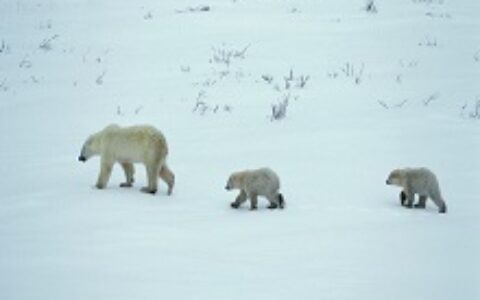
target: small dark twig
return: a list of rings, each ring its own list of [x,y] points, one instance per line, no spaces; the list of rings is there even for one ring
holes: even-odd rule
[[[428,98],[423,101],[424,105],[427,106],[432,102],[438,99],[439,98],[439,94],[437,93],[433,93],[435,94],[430,95]]]
[[[44,40],[40,43],[39,48],[45,51],[48,51],[52,49],[51,42],[58,38],[59,36],[60,35],[56,34],[55,35],[49,38]]]

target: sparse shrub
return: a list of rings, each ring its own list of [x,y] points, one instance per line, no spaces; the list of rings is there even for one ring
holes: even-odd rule
[[[277,121],[281,120],[285,118],[287,113],[287,108],[289,104],[290,94],[285,94],[287,95],[284,95],[282,100],[275,104],[272,104],[271,109],[271,121]]]
[[[0,54],[4,53],[8,53],[10,49],[10,48],[4,40],[3,39],[0,45]]]
[[[141,111],[143,109],[143,105],[142,107],[141,105],[137,107],[134,111],[135,115],[138,115]]]
[[[103,81],[105,74],[106,76],[106,71],[103,71],[96,79],[96,81],[95,81],[97,85],[102,85],[104,81]]]
[[[180,10],[176,10],[177,13],[188,13],[205,12],[209,12],[211,9],[211,7],[207,5],[198,5],[200,6],[192,7],[188,7],[184,9]]]
[[[423,101],[424,105],[427,106],[432,102],[438,99],[439,98],[439,94],[437,93],[433,93],[435,94],[430,95],[428,98]]]
[[[293,75],[293,71],[291,68],[288,76],[284,76],[285,87],[285,91],[286,90],[290,89],[291,83],[294,80]]]
[[[397,74],[395,78],[395,81],[399,84],[401,84],[403,79],[402,80],[403,76],[402,74]]]
[[[388,109],[389,109],[389,105],[382,100],[379,100],[377,101],[383,108]]]
[[[271,84],[274,78],[272,78],[274,77],[268,74],[265,74],[261,76],[263,80],[267,82],[269,84]]]
[[[229,67],[233,58],[240,59],[244,59],[245,57],[246,52],[250,46],[251,45],[247,45],[247,46],[239,50],[233,49],[229,49],[225,47],[219,48],[212,47],[212,53],[213,51],[212,58],[210,59],[210,63],[224,64],[227,68]]]
[[[296,13],[300,13],[300,10],[298,8],[294,7],[290,9],[290,13],[295,14]]]
[[[151,11],[150,11],[146,13],[143,17],[144,20],[149,20],[153,19],[153,15]]]
[[[366,12],[375,14],[376,12],[377,14],[377,9],[375,4],[374,1],[375,0],[367,0],[365,8]]]
[[[299,78],[298,76],[297,87],[302,88],[304,88],[307,82],[310,78],[310,76],[309,75],[305,76],[306,75],[301,75]]]
[[[9,88],[6,82],[7,80],[8,79],[4,79],[1,83],[0,81],[0,91],[1,91],[5,92],[9,90]]]
[[[202,115],[206,114],[205,113],[209,108],[205,101],[202,100],[206,97],[206,92],[202,90],[198,92],[196,100],[195,105],[192,111],[195,112],[199,113]]]
[[[28,69],[32,67],[33,65],[31,61],[26,57],[22,59],[19,64],[19,68],[23,68]]]
[[[359,85],[363,80],[365,65],[364,63],[361,63],[361,66],[359,67],[352,63],[348,62],[342,67],[341,67],[339,71],[338,70],[329,72],[327,74],[328,77],[334,79],[338,78],[342,76],[346,78],[351,78],[353,79],[355,84]]]
[[[424,37],[424,40],[418,43],[419,46],[430,47],[436,47],[438,46],[438,42],[436,37],[428,36],[428,35]]]
[[[193,109],[192,112],[197,113],[203,116],[204,115],[208,112],[211,112],[215,114],[221,111],[226,112],[228,113],[232,111],[232,107],[229,105],[224,105],[222,106],[218,104],[214,105],[213,106],[209,104],[204,100],[206,97],[206,93],[204,90],[200,90],[197,95],[195,104]]]
[[[49,19],[44,22],[41,22],[39,26],[39,29],[43,30],[45,29],[49,30],[52,29],[52,21]]]
[[[393,104],[388,103],[383,100],[378,100],[377,103],[381,106],[386,109],[394,108],[395,109],[399,109],[403,107],[408,101],[408,99],[405,99],[401,101],[396,103],[391,103]]]
[[[40,82],[40,81],[36,76],[32,75],[31,76],[30,78],[33,84],[34,82],[35,84]]]
[[[127,111],[122,109],[123,108],[119,105],[118,105],[116,110],[116,114],[119,116],[124,116],[128,114],[130,114],[131,113]],[[137,115],[140,113],[143,108],[143,106],[141,105],[139,106],[137,106],[133,111],[134,114]]]
[[[51,44],[54,40],[58,38],[59,36],[60,35],[56,34],[55,35],[49,38],[45,39],[40,43],[39,48],[45,51],[50,51],[52,49],[52,45]]]
[[[301,74],[300,76],[295,77],[294,74],[293,69],[290,69],[288,76],[284,76],[284,86],[285,90],[289,90],[293,84],[295,87],[303,89],[310,78],[310,76]]]
[[[469,117],[473,119],[480,119],[480,99],[477,99],[473,106],[472,111],[469,113]]]

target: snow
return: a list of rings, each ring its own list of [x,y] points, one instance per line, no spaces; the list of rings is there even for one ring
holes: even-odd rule
[[[479,100],[480,2],[473,0],[375,1],[379,13],[366,13],[364,1],[260,1],[256,0],[160,1],[23,1],[0,2],[0,158],[4,175],[0,185],[0,299],[13,299],[475,299],[480,298],[479,219],[480,120],[474,117],[476,104]],[[109,124],[152,124],[164,131],[170,146],[169,164],[178,179],[172,196],[167,196],[165,184],[154,197],[138,191],[145,182],[144,168],[138,164],[134,189],[118,188],[124,174],[117,166],[105,191],[93,188],[99,169],[98,158],[81,165],[76,159],[87,136]],[[246,206],[234,211],[229,205],[236,195],[223,190],[228,175],[236,170],[269,166],[280,175],[287,206],[284,210],[267,211],[265,199],[260,202],[258,211],[250,212]],[[437,173],[449,211],[441,216],[431,201],[425,210],[408,210],[399,206],[398,189],[384,185],[391,168],[425,165]],[[271,106],[289,97],[286,119],[271,121]],[[284,86],[291,69],[295,77],[310,76],[304,88]],[[229,66],[214,60],[214,54],[241,51],[247,47],[243,57],[231,57]],[[210,12],[177,12],[201,5],[210,5]],[[42,42],[52,37],[48,47],[38,48]],[[266,75],[274,77],[270,85],[261,77]]]

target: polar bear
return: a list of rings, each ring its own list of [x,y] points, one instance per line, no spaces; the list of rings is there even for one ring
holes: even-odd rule
[[[172,193],[175,177],[171,170],[167,167],[166,160],[168,152],[168,148],[166,140],[162,133],[152,126],[144,125],[125,127],[121,127],[115,124],[106,127],[102,130],[88,137],[83,146],[78,160],[84,162],[90,158],[97,155],[101,156],[101,168],[96,185],[97,188],[102,189],[106,186],[110,177],[113,165],[117,162],[121,164],[126,177],[126,182],[120,184],[121,187],[132,187],[134,180],[134,163],[143,163],[146,167],[148,182],[148,186],[141,189],[143,192],[155,194],[157,190],[158,176],[168,184],[168,196]]]
[[[239,189],[240,192],[235,201],[231,203],[231,208],[237,208],[248,199],[250,199],[250,209],[253,210],[257,209],[257,196],[265,196],[270,203],[268,208],[273,209],[279,207],[283,209],[285,205],[284,197],[279,191],[280,185],[280,181],[275,172],[268,168],[261,168],[254,170],[248,170],[232,173],[228,180],[225,188],[226,190]]]
[[[414,202],[415,194],[419,194],[419,200],[415,207],[418,208],[424,208],[428,197],[436,204],[439,209],[439,213],[447,213],[447,207],[442,197],[439,185],[437,178],[433,172],[426,168],[405,168],[403,169],[395,169],[390,173],[386,182],[387,185],[395,185],[403,188],[400,195],[401,204],[408,208],[412,207]]]

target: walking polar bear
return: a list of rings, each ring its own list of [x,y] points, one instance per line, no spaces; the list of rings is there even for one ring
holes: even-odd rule
[[[231,208],[237,208],[248,199],[250,199],[250,209],[253,210],[257,209],[257,202],[258,204],[257,196],[265,196],[270,203],[268,208],[273,209],[279,207],[283,209],[285,205],[284,197],[279,191],[280,185],[280,181],[275,172],[268,168],[261,168],[254,170],[248,170],[232,173],[228,180],[225,188],[226,190],[239,189],[240,192],[235,201],[231,203]]]
[[[106,127],[102,130],[88,137],[83,146],[79,157],[79,161],[85,162],[90,158],[97,155],[101,156],[101,167],[96,186],[97,188],[102,189],[106,186],[109,180],[114,163],[120,163],[124,171],[126,178],[126,182],[120,184],[121,187],[132,187],[134,180],[134,163],[142,163],[145,165],[148,179],[148,186],[141,189],[144,192],[153,194],[157,192],[158,176],[168,184],[168,196],[172,193],[175,177],[171,170],[167,167],[166,160],[168,152],[168,148],[166,140],[162,133],[152,126],[139,126],[123,127],[113,124]]]
[[[415,197],[415,193],[419,195],[419,200],[415,207],[418,208],[425,208],[427,198],[430,198],[437,206],[439,210],[439,213],[447,213],[447,207],[442,197],[438,181],[434,173],[426,168],[405,168],[403,169],[396,169],[391,172],[386,182],[387,185],[394,185],[404,188],[400,194],[401,204],[408,208],[412,208]]]

